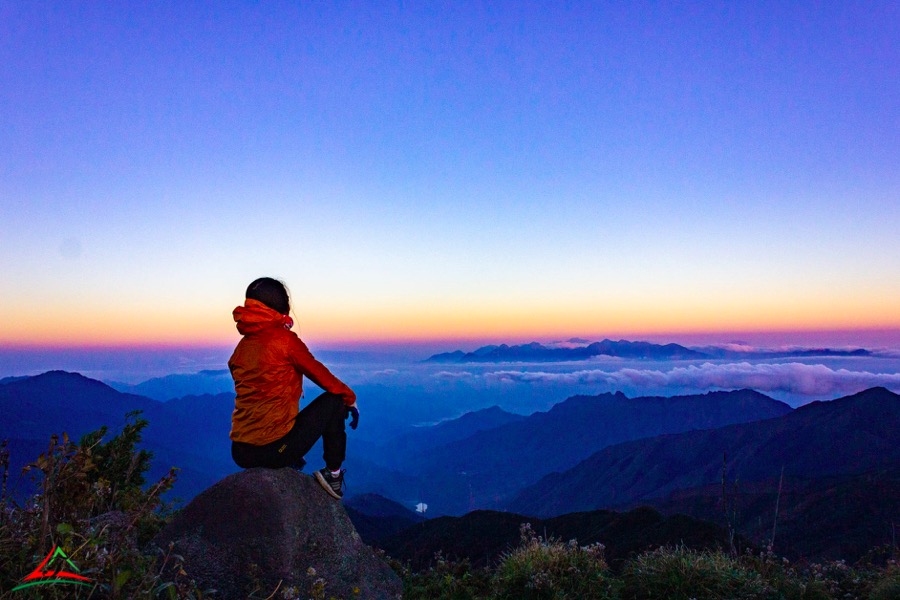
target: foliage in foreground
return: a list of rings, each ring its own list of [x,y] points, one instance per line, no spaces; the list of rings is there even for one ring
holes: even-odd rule
[[[0,598],[116,598],[197,597],[201,595],[191,584],[175,555],[145,555],[141,549],[163,527],[168,508],[161,498],[175,482],[175,469],[148,487],[144,477],[150,465],[151,453],[137,448],[147,421],[130,412],[120,433],[110,437],[106,426],[86,435],[76,444],[65,435],[52,437],[46,452],[25,468],[37,485],[36,493],[20,504],[7,497],[4,488],[0,501]],[[12,591],[55,547],[62,549],[82,575],[90,579],[90,585],[48,584]],[[0,468],[5,483],[8,469],[8,452],[4,444],[0,451]]]
[[[881,566],[865,563],[851,567],[840,561],[823,564],[793,565],[769,552],[732,556],[721,551],[694,551],[684,547],[662,548],[640,554],[625,563],[619,573],[613,573],[604,561],[602,545],[582,547],[573,541],[568,543],[539,537],[526,524],[519,547],[504,555],[494,569],[472,569],[467,562],[453,562],[439,556],[429,570],[414,573],[399,563],[392,563],[404,579],[404,598],[412,600],[507,600],[511,599],[536,600],[660,600],[900,600],[900,567],[894,559]]]
[[[120,433],[111,437],[106,427],[87,434],[76,444],[65,435],[52,437],[47,451],[24,469],[34,477],[36,493],[20,504],[5,494],[10,458],[5,442],[0,442],[0,600],[50,599],[198,599],[219,597],[214,590],[200,590],[185,570],[182,558],[169,549],[159,550],[149,543],[172,516],[172,506],[162,499],[175,482],[175,468],[158,481],[148,485],[145,476],[150,467],[151,453],[138,447],[147,421],[136,412],[127,414],[125,424]],[[46,583],[14,591],[55,547],[62,549],[80,575],[90,579],[89,585]],[[250,581],[246,597],[250,600],[272,599],[291,600],[326,600],[326,581],[310,569],[307,575],[308,589],[278,585],[274,590],[264,588],[254,570],[254,565],[249,565],[247,574]]]

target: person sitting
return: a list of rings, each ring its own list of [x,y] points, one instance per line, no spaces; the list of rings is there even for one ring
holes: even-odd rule
[[[304,457],[320,437],[323,441],[325,468],[315,472],[315,478],[330,495],[338,499],[343,496],[344,471],[341,467],[345,458],[346,446],[345,419],[352,414],[351,428],[356,428],[359,416],[355,392],[315,358],[297,334],[291,331],[290,298],[286,286],[278,280],[264,276],[252,282],[247,289],[245,304],[234,309],[233,316],[238,331],[242,336],[228,362],[236,393],[230,436],[233,461],[241,468],[264,467],[275,468],[290,467],[301,469],[306,463]],[[325,391],[299,411],[299,402],[303,394],[303,376]]]

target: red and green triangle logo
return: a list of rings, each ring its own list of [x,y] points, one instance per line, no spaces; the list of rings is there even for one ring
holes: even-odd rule
[[[79,570],[62,549],[55,545],[37,568],[24,578],[21,584],[10,590],[14,591],[37,585],[52,584],[73,584],[91,586],[90,579],[79,574]]]

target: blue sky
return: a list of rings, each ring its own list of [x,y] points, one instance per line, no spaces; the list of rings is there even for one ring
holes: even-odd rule
[[[26,344],[222,342],[235,337],[229,314],[251,279],[263,274],[281,277],[291,286],[303,333],[338,345],[360,339],[505,338],[806,329],[900,329],[900,241],[900,144],[900,6],[895,3],[190,3],[1,3],[0,8],[0,218],[5,224],[0,247],[0,298],[11,322],[0,343]]]

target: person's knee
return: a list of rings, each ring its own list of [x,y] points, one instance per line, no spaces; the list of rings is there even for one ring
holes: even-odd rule
[[[334,393],[328,392],[324,392],[315,398],[314,402],[322,402],[339,406],[343,407],[343,400],[342,396]]]
[[[346,415],[346,405],[344,404],[343,397],[337,394],[329,393],[327,392],[319,397],[328,405],[333,416],[333,421],[341,420],[342,422]]]

